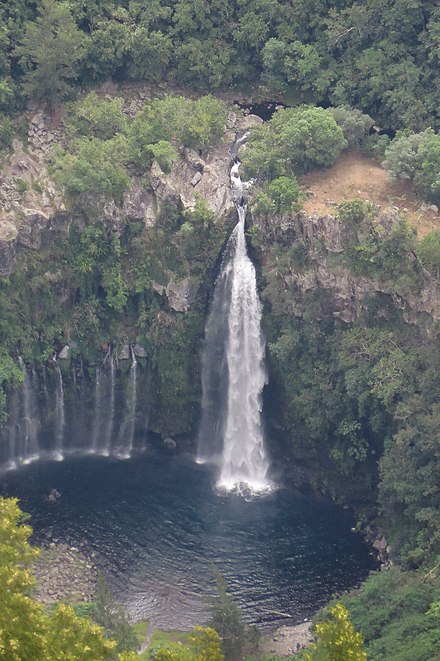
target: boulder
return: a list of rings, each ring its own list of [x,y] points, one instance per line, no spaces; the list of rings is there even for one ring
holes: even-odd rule
[[[228,130],[234,128],[237,122],[237,117],[236,113],[232,112],[229,112],[228,114],[226,126]]]
[[[138,185],[134,185],[124,194],[123,201],[122,210],[125,217],[131,220],[143,220],[146,227],[153,227],[155,224],[157,215],[155,201],[153,195],[148,191]]]
[[[177,448],[177,444],[175,440],[170,437],[168,437],[163,440],[163,444],[166,451],[170,453],[172,453],[176,452]]]
[[[124,345],[121,349],[118,354],[118,359],[121,360],[126,360],[130,359],[130,354],[131,356],[129,345]]]
[[[189,148],[183,148],[183,155],[185,160],[190,167],[200,172],[203,172],[205,165],[205,161],[193,150]]]
[[[202,175],[200,172],[196,172],[196,173],[191,180],[191,184],[194,188],[202,179]]]
[[[69,359],[70,355],[70,349],[69,345],[65,345],[61,351],[59,352],[58,357],[60,359],[65,360]]]
[[[134,353],[137,357],[142,358],[146,358],[148,355],[146,349],[137,343],[133,346],[133,349]]]
[[[236,127],[241,130],[247,130],[253,127],[261,125],[263,123],[263,119],[257,115],[249,114],[244,117],[240,119]]]
[[[166,288],[166,294],[170,307],[177,312],[187,312],[194,303],[196,299],[197,291],[189,277],[178,282],[170,281]]]

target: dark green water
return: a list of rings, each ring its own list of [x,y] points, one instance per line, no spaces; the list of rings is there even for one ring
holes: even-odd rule
[[[353,521],[347,513],[331,506],[318,503],[289,489],[279,489],[269,496],[248,502],[239,496],[217,496],[213,490],[214,475],[208,467],[195,464],[190,457],[156,456],[120,461],[97,457],[70,458],[60,463],[52,462],[32,464],[3,477],[3,494],[20,496],[23,509],[31,513],[35,542],[42,543],[58,540],[80,547],[88,554],[95,553],[94,560],[106,576],[111,587],[135,618],[149,617],[159,626],[186,628],[206,620],[206,599],[213,591],[213,570],[216,566],[227,579],[232,592],[243,609],[247,620],[263,627],[280,623],[294,623],[308,617],[332,595],[358,583],[373,566],[373,561],[360,537],[350,532]],[[53,487],[63,495],[56,505],[47,504],[44,498]]]

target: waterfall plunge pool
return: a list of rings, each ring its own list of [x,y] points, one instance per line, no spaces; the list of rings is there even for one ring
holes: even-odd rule
[[[288,488],[280,488],[269,495],[248,502],[238,495],[218,496],[214,491],[215,476],[209,467],[196,464],[190,456],[176,456],[141,456],[123,462],[96,456],[68,458],[62,463],[40,461],[5,475],[0,483],[3,495],[19,497],[23,509],[31,514],[35,543],[45,545],[55,539],[79,548],[93,559],[114,593],[136,621],[148,617],[157,627],[184,629],[203,623],[207,617],[207,599],[214,589],[213,569],[217,568],[226,577],[230,590],[243,610],[246,620],[263,628],[297,622],[309,616],[332,596],[359,583],[376,564],[359,535],[349,532],[353,522],[348,513],[328,504],[318,503]],[[46,503],[45,496],[55,487],[62,495],[57,504]]]

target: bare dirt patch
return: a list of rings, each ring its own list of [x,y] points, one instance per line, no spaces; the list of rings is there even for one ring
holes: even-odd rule
[[[307,213],[321,215],[334,213],[335,205],[345,200],[357,198],[368,200],[382,208],[397,207],[402,210],[409,222],[417,226],[419,235],[423,236],[436,228],[440,227],[440,217],[434,212],[421,209],[424,202],[413,189],[409,182],[397,182],[392,180],[387,172],[373,159],[353,151],[342,153],[333,166],[325,170],[313,172],[300,178],[300,184],[308,190],[312,191],[314,195],[305,201],[304,208]]]

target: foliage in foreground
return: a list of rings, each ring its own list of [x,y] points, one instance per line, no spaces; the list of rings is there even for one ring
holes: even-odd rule
[[[349,659],[355,661],[366,661],[367,656],[363,647],[363,642],[361,634],[355,630],[350,620],[348,610],[340,603],[338,603],[328,609],[327,615],[325,619],[317,624],[315,628],[316,640],[303,655],[304,661],[348,661]]]
[[[151,658],[155,661],[223,661],[224,659],[220,638],[218,633],[213,629],[209,627],[195,627],[193,631],[187,637],[187,644],[178,643],[159,646],[157,650],[151,653]]]
[[[134,653],[115,653],[116,642],[105,638],[103,630],[86,618],[78,617],[70,606],[58,603],[50,613],[46,612],[43,606],[31,597],[36,581],[31,572],[31,567],[38,555],[38,550],[28,544],[32,529],[27,525],[23,525],[24,516],[18,505],[17,500],[0,498],[0,583],[2,587],[2,596],[0,604],[0,657],[12,661],[90,661],[119,659],[119,661],[135,661],[138,656]]]

